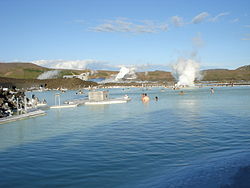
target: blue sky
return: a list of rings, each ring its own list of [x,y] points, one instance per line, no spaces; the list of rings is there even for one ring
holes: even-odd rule
[[[0,0],[0,61],[7,62],[14,61],[33,62],[45,66],[57,65],[63,68],[83,68],[87,65],[100,67],[104,66],[133,65],[142,66],[149,65],[157,67],[168,66],[176,61],[181,56],[189,59],[195,51],[197,55],[193,58],[199,61],[203,67],[228,68],[232,69],[244,65],[250,64],[250,0],[213,0],[209,1],[189,0],[107,0]]]

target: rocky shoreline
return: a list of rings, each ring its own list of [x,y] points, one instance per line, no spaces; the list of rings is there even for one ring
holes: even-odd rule
[[[5,88],[0,88],[0,118],[11,116],[17,113],[19,112],[17,111],[24,111],[25,109],[25,95],[24,91],[17,90],[16,88],[9,89]]]

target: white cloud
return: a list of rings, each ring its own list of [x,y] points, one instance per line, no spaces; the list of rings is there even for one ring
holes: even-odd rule
[[[183,26],[184,25],[183,18],[178,16],[174,16],[170,18],[172,19],[171,20],[173,24],[177,27]]]
[[[120,68],[124,66],[125,66],[129,68],[136,68],[134,69],[138,72],[150,71],[161,70],[169,71],[170,69],[170,67],[168,65],[164,64],[148,63],[144,63],[146,64],[129,64],[123,65],[125,64],[119,65],[117,66]]]
[[[215,22],[219,20],[220,17],[225,16],[230,14],[227,12],[223,12],[225,13],[221,13],[210,19],[211,22]]]
[[[192,19],[191,23],[196,24],[200,23],[206,19],[209,15],[207,12],[203,12],[199,14]]]
[[[91,28],[90,29],[91,31],[100,32],[120,32],[139,33],[155,33],[165,31],[167,31],[168,27],[169,26],[165,23],[156,23],[152,21],[148,20],[140,21],[138,23],[130,21],[126,18],[117,18],[119,19],[112,20],[108,20],[104,21],[104,23]]]
[[[33,61],[32,63],[45,67],[49,68],[60,69],[67,69],[82,70],[86,69],[87,65],[94,63],[103,63],[100,61],[90,59],[86,60],[41,60]]]
[[[134,68],[139,71],[152,70],[167,70],[170,68],[164,64],[157,64],[153,63],[139,64],[138,63],[134,64],[112,64],[106,61],[102,61],[89,59],[87,60],[70,60],[72,61],[66,60],[41,60],[31,61],[31,62],[40,66],[41,66],[53,69],[65,69],[82,70],[86,69],[95,70],[107,70],[118,71],[121,67],[125,66],[129,68]]]

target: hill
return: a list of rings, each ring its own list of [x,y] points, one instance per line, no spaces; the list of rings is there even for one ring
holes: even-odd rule
[[[27,79],[35,79],[41,74],[45,72],[54,69],[50,69],[43,67],[30,63],[0,63],[0,77],[10,78]],[[203,76],[202,81],[226,81],[224,82],[231,81],[250,81],[250,65],[246,65],[238,68],[234,70],[222,69],[213,69],[200,71]],[[140,72],[136,73],[138,81],[164,81],[173,82],[174,78],[170,72],[162,71],[156,70],[158,71]],[[106,79],[118,74],[118,71],[100,70],[89,76],[89,78],[102,78]],[[91,71],[89,70],[69,70],[61,69],[58,77],[61,78],[65,75],[80,74],[84,72]]]
[[[209,70],[206,70],[202,71],[202,75],[203,75],[202,81],[237,81],[250,81],[250,70],[242,69],[231,70],[223,69],[213,69]]]
[[[175,80],[174,79],[171,73],[171,72],[162,71],[156,70],[157,71],[142,72],[136,73],[137,75],[137,79],[141,81],[167,81],[171,82]]]
[[[95,86],[98,84],[97,83],[89,81],[84,81],[76,78],[68,79],[62,79],[64,78],[55,79],[40,80],[34,79],[24,79],[6,78],[0,77],[0,87],[6,87],[10,88],[12,87],[23,88],[38,87],[38,89],[41,85],[44,86],[46,85],[46,88],[53,89],[62,88],[73,89],[77,89],[86,87],[91,86]]]
[[[12,78],[21,79],[36,79],[38,76],[47,71],[53,70],[55,69],[50,69],[43,67],[37,65],[32,63],[22,63],[17,62],[15,63],[0,63],[0,77]],[[61,78],[65,75],[81,74],[82,73],[90,71],[91,70],[78,70],[62,69],[58,69],[56,70],[60,70],[58,77]],[[115,75],[119,72],[115,71],[105,71],[101,70],[90,77],[93,78],[110,78],[112,74],[113,75]]]
[[[250,65],[246,65],[241,67],[240,67],[235,70],[244,71],[250,71]]]
[[[46,68],[30,63],[0,63],[0,77],[17,78],[23,79],[21,78],[30,79],[37,78],[37,76],[44,72],[49,70],[50,69]]]

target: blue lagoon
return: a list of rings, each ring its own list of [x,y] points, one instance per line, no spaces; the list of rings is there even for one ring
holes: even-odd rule
[[[186,89],[184,95],[178,95],[179,91],[167,89],[163,92],[160,88],[154,88],[146,91],[151,99],[149,103],[143,104],[140,99],[140,95],[145,92],[138,88],[124,89],[110,89],[110,95],[116,97],[127,95],[133,99],[129,102],[124,104],[89,106],[81,106],[70,109],[49,109],[45,111],[48,115],[0,125],[0,187],[77,187],[94,188],[101,187],[114,188],[177,187],[221,187],[235,183],[233,176],[243,167],[250,166],[250,87],[215,87],[212,95],[207,87],[202,88]],[[50,105],[54,104],[54,91],[34,93],[40,98],[45,98]],[[75,91],[69,91],[61,95],[62,101],[78,97]],[[159,100],[155,102],[154,97],[158,96]]]

